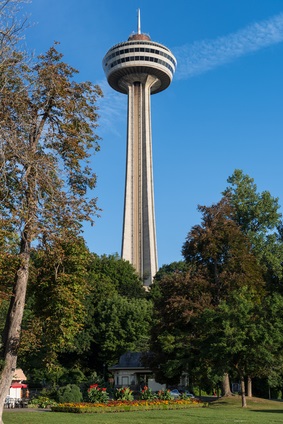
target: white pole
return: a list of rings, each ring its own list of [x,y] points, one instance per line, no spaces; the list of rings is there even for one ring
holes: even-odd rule
[[[140,9],[138,9],[138,34],[141,34],[141,29],[140,14]]]

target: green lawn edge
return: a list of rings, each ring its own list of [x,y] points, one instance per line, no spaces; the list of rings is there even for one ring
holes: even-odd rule
[[[283,402],[256,398],[247,398],[247,408],[241,408],[241,398],[237,396],[230,398],[221,398],[210,401],[209,407],[203,408],[192,407],[192,408],[169,410],[128,411],[109,414],[95,414],[59,413],[46,410],[37,410],[30,408],[26,408],[14,410],[4,410],[3,418],[4,424],[102,424],[181,424],[225,424],[230,423],[259,424],[274,424],[283,423]]]

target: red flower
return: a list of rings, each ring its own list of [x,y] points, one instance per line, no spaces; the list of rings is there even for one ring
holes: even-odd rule
[[[98,384],[92,384],[94,385],[90,385],[90,389],[95,388],[99,387],[98,386]]]

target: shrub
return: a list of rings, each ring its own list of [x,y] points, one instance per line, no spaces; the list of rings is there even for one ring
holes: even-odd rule
[[[80,385],[87,380],[85,375],[84,374],[81,370],[77,368],[75,368],[68,370],[66,369],[64,373],[59,379],[59,385],[65,386],[65,385],[69,384],[73,384]]]
[[[114,395],[114,399],[117,400],[128,400],[130,401],[134,399],[134,397],[131,389],[127,387],[122,387],[124,388],[119,388],[115,390]]]
[[[153,394],[151,389],[146,386],[145,386],[143,390],[142,390],[140,394],[140,398],[143,400],[152,400],[156,399],[157,396],[154,394]]]
[[[48,397],[39,395],[38,397],[33,398],[30,402],[31,406],[32,406],[45,409],[46,408],[50,406],[55,406],[56,404],[56,402]]]
[[[82,400],[82,394],[79,387],[77,385],[73,384],[69,384],[67,385],[59,388],[58,392],[57,393],[58,402],[61,403],[77,402],[81,402]]]
[[[99,384],[91,384],[88,390],[88,398],[90,402],[95,403],[105,403],[107,402],[109,397],[107,391],[105,387],[100,388],[98,385]]]
[[[158,399],[163,400],[169,400],[171,399],[171,395],[169,390],[167,389],[165,390],[160,390],[157,395]]]

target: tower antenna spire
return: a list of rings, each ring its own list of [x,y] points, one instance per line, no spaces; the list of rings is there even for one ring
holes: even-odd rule
[[[140,12],[140,8],[138,8],[138,16],[137,14],[138,20],[138,32],[136,33],[141,34],[141,27]]]

